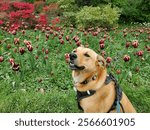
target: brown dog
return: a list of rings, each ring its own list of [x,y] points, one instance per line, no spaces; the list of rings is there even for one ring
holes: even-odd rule
[[[91,112],[89,113],[96,112],[125,112],[127,113],[132,112],[136,112],[136,111],[127,97],[121,90],[117,82],[113,76],[111,75],[108,76],[106,68],[106,63],[104,58],[89,48],[79,47],[77,49],[73,50],[73,51],[69,56],[69,62],[70,67],[72,70],[72,75],[74,83],[74,87],[76,88],[77,92],[78,103],[80,107],[85,111],[83,112]]]

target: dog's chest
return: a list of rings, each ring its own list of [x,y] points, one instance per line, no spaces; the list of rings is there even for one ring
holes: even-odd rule
[[[84,111],[85,112],[95,112],[99,111],[99,102],[97,98],[97,97],[96,93],[95,95],[85,98],[80,101],[80,104]]]

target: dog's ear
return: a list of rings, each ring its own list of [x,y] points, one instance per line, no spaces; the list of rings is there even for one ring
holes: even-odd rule
[[[101,66],[105,68],[106,66],[106,62],[104,58],[102,56],[98,55],[97,56],[96,65],[99,66]]]

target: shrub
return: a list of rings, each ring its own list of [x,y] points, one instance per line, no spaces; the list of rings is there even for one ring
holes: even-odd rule
[[[70,11],[74,8],[75,0],[59,0],[57,3],[59,4],[61,9],[64,11]]]
[[[13,30],[15,25],[16,30],[18,27],[22,27],[22,22],[26,23],[31,26],[30,27],[37,23],[34,13],[34,5],[29,3],[23,2],[17,2],[1,1],[0,4],[0,20],[4,22],[4,24],[8,26],[8,22],[9,24],[10,30]]]
[[[113,3],[112,4],[117,6],[122,9],[121,18],[120,16],[121,20],[120,18],[121,21],[130,22],[149,22],[150,20],[150,15],[149,10],[150,4],[149,0],[140,0],[136,1],[126,0],[120,1],[122,0],[113,0]]]
[[[91,26],[95,26],[93,27],[99,26],[106,27],[110,27],[114,26],[117,22],[119,18],[120,14],[120,10],[117,8],[111,8],[111,5],[106,5],[99,7],[95,7],[89,6],[91,7],[85,6],[76,14],[76,21],[78,28],[87,28]]]
[[[64,13],[59,14],[63,16],[63,20],[64,24],[70,25],[71,24],[75,25],[76,17],[76,12],[80,10],[79,9],[77,5],[75,4],[75,0],[60,0],[56,3],[58,3],[61,11],[62,12]]]

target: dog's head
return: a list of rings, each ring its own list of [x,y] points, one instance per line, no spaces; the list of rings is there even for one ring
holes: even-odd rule
[[[78,71],[87,71],[88,73],[90,72],[97,71],[97,67],[104,67],[105,69],[106,64],[104,58],[96,53],[96,52],[88,48],[86,48],[82,46],[83,47],[79,47],[75,49],[69,54],[70,60],[69,64],[71,69],[71,70]]]
[[[106,63],[103,57],[99,55],[94,51],[92,49],[86,48],[82,46],[80,47],[79,47],[73,50],[69,55],[70,60],[69,61],[69,65],[72,71],[73,71],[72,76],[74,80],[75,84],[78,84],[78,86],[82,86],[82,88],[84,84],[81,84],[86,80],[90,78],[100,71],[104,70],[106,67]]]

